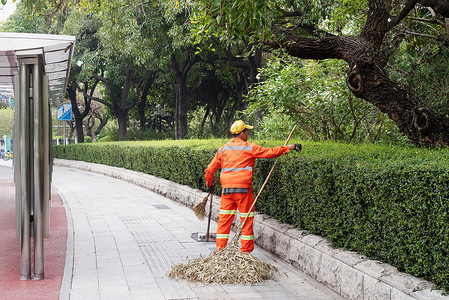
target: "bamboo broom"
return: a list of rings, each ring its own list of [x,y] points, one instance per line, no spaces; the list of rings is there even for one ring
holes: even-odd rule
[[[208,194],[201,202],[192,207],[192,209],[199,220],[204,220],[206,213],[205,207],[209,198],[213,193],[212,191],[208,193]],[[214,186],[218,183],[218,179],[216,179],[212,186]],[[211,200],[212,202],[212,198],[211,196]]]

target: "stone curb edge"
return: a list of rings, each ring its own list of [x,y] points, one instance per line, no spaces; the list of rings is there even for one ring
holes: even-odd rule
[[[254,232],[256,244],[296,267],[345,298],[350,299],[397,299],[406,300],[419,299],[426,300],[449,299],[449,296],[444,296],[441,290],[433,290],[433,284],[429,282],[398,271],[394,266],[368,259],[356,253],[333,248],[327,239],[301,231],[288,224],[281,224],[276,220],[265,215],[256,213],[254,221]],[[53,165],[74,168],[97,173],[116,178],[141,186],[190,207],[200,202],[207,196],[205,192],[150,175],[121,168],[70,160],[54,159]],[[221,197],[213,196],[213,205],[216,209],[212,211],[212,218],[218,221],[218,209]]]

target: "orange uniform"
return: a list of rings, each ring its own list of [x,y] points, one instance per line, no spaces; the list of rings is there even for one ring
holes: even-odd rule
[[[254,248],[253,224],[254,212],[254,208],[249,211],[254,201],[254,197],[252,189],[252,180],[255,158],[274,158],[290,151],[288,146],[280,146],[272,148],[266,148],[253,143],[249,143],[243,140],[239,137],[235,137],[219,149],[211,162],[205,171],[205,178],[208,186],[212,186],[214,173],[221,167],[220,180],[223,190],[222,192],[216,241],[217,249],[218,250],[226,246],[232,224],[237,208],[242,221],[249,212],[248,218],[242,229],[241,246],[241,252],[251,252]]]

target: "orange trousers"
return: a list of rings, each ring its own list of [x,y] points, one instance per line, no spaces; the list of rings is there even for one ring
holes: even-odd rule
[[[249,212],[249,215],[242,229],[241,244],[240,250],[243,252],[250,252],[254,250],[254,236],[253,231],[254,207],[250,213],[249,210],[254,202],[254,197],[252,189],[248,189],[248,193],[233,193],[228,195],[222,194],[221,199],[219,215],[219,220],[217,229],[216,244],[217,250],[219,250],[226,246],[228,241],[230,231],[236,212],[236,208],[239,211],[241,220],[242,222]]]

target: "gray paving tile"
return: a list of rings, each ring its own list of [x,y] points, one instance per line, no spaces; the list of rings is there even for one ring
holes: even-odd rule
[[[156,287],[151,289],[147,289],[131,290],[131,295],[133,300],[150,300],[148,299],[155,300],[165,300],[168,298],[165,298],[163,294],[157,286]]]
[[[230,294],[239,293],[251,293],[255,292],[255,290],[253,286],[249,285],[233,285],[225,284],[227,285],[222,285],[222,287],[226,292]]]
[[[195,293],[187,283],[183,281],[178,281],[174,279],[166,277],[156,277],[156,281],[159,287],[166,299],[196,299],[197,297]]]
[[[82,274],[74,276],[72,283],[72,289],[94,289],[98,292],[98,277],[96,273],[96,269],[95,268],[95,273],[89,273],[85,272]]]
[[[70,300],[99,300],[100,296],[97,288],[72,288],[71,291],[70,296]]]
[[[265,299],[263,296],[256,292],[248,292],[244,293],[229,293],[229,296],[234,300],[260,300]],[[280,298],[278,299],[282,299],[284,298]]]
[[[100,299],[103,300],[133,300],[132,296],[130,291],[125,291],[112,289],[108,289],[106,290],[100,290]]]
[[[207,285],[205,286],[192,287],[193,290],[197,296],[200,300],[209,300],[213,299],[230,300],[233,298],[227,293],[218,285]]]

